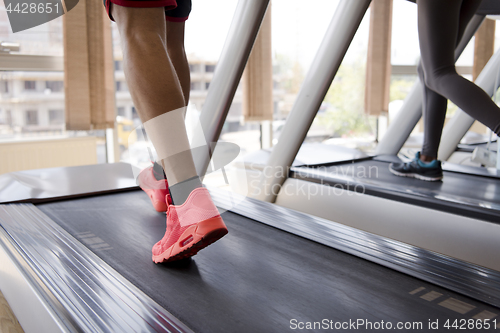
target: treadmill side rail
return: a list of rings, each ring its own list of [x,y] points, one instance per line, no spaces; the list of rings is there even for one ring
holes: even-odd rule
[[[9,236],[4,229],[0,228],[0,289],[24,332],[29,333],[42,333],[47,332],[54,333],[75,331],[75,329],[69,329],[70,323],[63,323],[48,300],[48,296],[42,288],[37,288],[36,277],[31,269],[24,264],[20,254],[14,248],[14,244],[8,240]]]
[[[42,297],[46,299],[53,311],[67,331],[106,332],[192,332],[189,328],[130,283],[82,244],[75,239],[32,204],[14,204],[10,205],[0,205],[0,241],[13,255],[26,272],[32,272],[30,279],[35,290],[43,291]]]
[[[500,272],[401,242],[360,230],[328,220],[251,198],[240,201],[231,211],[271,226],[353,255],[451,290],[500,308]],[[210,189],[211,194],[217,206],[223,208],[230,207],[232,198],[224,190]]]

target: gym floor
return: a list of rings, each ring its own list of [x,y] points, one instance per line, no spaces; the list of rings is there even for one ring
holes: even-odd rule
[[[0,290],[0,333],[20,333],[24,332],[12,311],[9,305]]]

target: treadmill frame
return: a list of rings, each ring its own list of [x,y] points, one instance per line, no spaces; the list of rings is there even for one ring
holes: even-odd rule
[[[18,264],[34,296],[41,299],[53,321],[52,325],[58,326],[62,332],[95,332],[142,331],[191,332],[189,328],[121,276],[101,259],[32,204],[19,203],[0,205],[0,250]],[[396,270],[500,308],[500,272],[469,263],[320,218],[247,197],[231,211],[273,227]],[[234,194],[230,196],[226,190],[209,189],[218,207],[231,208]],[[20,322],[31,320],[34,314],[30,311],[32,304],[25,304],[25,314],[32,314],[27,318],[19,318]],[[8,277],[0,275],[0,288],[4,289]],[[44,202],[64,200],[68,198],[60,197],[51,199],[46,197]],[[79,197],[86,197],[89,193],[82,193]]]
[[[49,317],[40,310],[34,313],[30,304],[24,304],[22,317],[15,313],[24,330],[31,328],[38,333],[41,328],[32,318],[45,317],[43,328],[56,326],[63,332],[126,332],[130,331],[153,332],[193,332],[170,313],[164,309],[119,274],[101,259],[32,204],[14,204],[0,205],[0,244],[4,255],[10,256],[12,262],[17,262],[35,297],[40,298]],[[9,279],[7,271],[0,275],[0,289],[5,290],[4,286]]]
[[[17,268],[32,288],[32,293],[50,307],[47,311],[61,331],[113,332],[123,327],[155,331],[191,332],[188,328],[129,283],[83,245],[63,230],[31,204],[0,205],[0,252],[12,262],[17,262]],[[266,203],[249,199],[234,211],[250,215],[261,222],[398,270],[461,293],[500,308],[500,274],[495,271],[464,262],[305,214]],[[221,61],[211,86],[209,95],[214,101],[226,88],[229,93],[216,107],[205,106],[202,116],[202,128],[211,128],[206,141],[216,142],[228,111],[231,99],[261,22],[270,0],[240,0],[228,37],[227,50],[237,51],[236,44],[244,36],[245,51],[238,54],[236,61]],[[336,27],[347,17],[357,17],[361,19],[371,0],[356,1],[342,0],[343,10],[336,12],[330,27]],[[259,213],[259,209],[268,213],[272,211],[288,218],[285,224],[282,219],[268,221],[267,215]],[[351,41],[341,40],[331,47],[339,49],[334,55],[339,56]],[[224,208],[224,195],[213,191],[214,200]],[[117,310],[128,319],[120,323],[113,314]],[[349,34],[355,34],[356,22],[351,22],[347,28]],[[231,79],[227,86],[215,87],[226,78],[229,74]],[[237,20],[241,17],[251,17],[242,27]],[[6,277],[0,274],[0,288],[4,289]],[[99,305],[99,313],[95,312],[91,304]],[[33,317],[18,318],[27,321]],[[201,164],[209,165],[206,158]],[[224,51],[222,56],[231,57]],[[334,75],[336,70],[325,74]],[[209,125],[216,121],[215,128]],[[307,90],[302,95],[307,96]]]
[[[491,207],[488,210],[483,203],[471,200],[467,201],[462,198],[450,196],[439,196],[433,195],[425,196],[407,189],[403,190],[389,186],[382,188],[369,182],[363,182],[354,177],[347,175],[340,177],[337,175],[331,177],[327,174],[316,171],[317,167],[344,166],[349,166],[350,164],[370,160],[384,162],[392,162],[399,161],[399,159],[384,158],[384,156],[379,156],[317,165],[297,166],[290,169],[289,177],[295,179],[304,180],[323,185],[331,186],[342,185],[343,189],[377,197],[410,204],[445,212],[474,219],[483,220],[491,223],[500,224],[500,204],[490,203]],[[491,170],[482,170],[476,171],[474,167],[467,167],[443,163],[443,171],[461,174],[472,174],[479,177],[499,180],[500,176],[495,169]]]
[[[246,198],[231,211],[265,224],[325,245],[330,247],[393,269],[481,301],[500,308],[500,272],[434,252],[334,222],[287,208],[250,198]],[[234,194],[228,195],[227,191],[210,189],[211,194],[217,206],[223,208],[231,208],[231,199]],[[280,216],[279,219],[268,218],[271,216]]]

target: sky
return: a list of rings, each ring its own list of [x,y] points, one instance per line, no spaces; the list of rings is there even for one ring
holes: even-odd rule
[[[301,63],[306,70],[311,63],[337,7],[339,0],[310,0],[306,1],[292,0],[272,0],[272,32],[273,54],[284,54]],[[218,60],[237,5],[237,0],[193,0],[193,10],[186,26],[186,49],[188,54],[212,60]],[[392,63],[396,65],[412,65],[416,63],[419,56],[416,4],[402,0],[394,0],[392,39]],[[369,14],[366,14],[346,56],[346,61],[354,59],[365,52],[368,42]],[[460,60],[458,65],[472,65],[472,51],[470,47]]]
[[[272,33],[273,53],[285,54],[305,65],[311,62],[337,6],[339,0],[310,0],[306,2],[293,0],[273,0],[271,4],[273,26]],[[201,0],[193,0],[193,10],[186,25],[186,50],[188,54],[205,57],[211,60],[217,60],[220,54],[237,5],[237,0],[215,0],[211,1]],[[310,5],[304,6],[304,2]]]

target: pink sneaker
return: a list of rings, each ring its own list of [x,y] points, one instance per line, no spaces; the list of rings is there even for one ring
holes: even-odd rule
[[[213,202],[207,189],[201,187],[193,190],[184,204],[179,206],[169,205],[167,212],[167,228],[164,237],[152,247],[152,258],[155,263],[159,263],[172,261],[194,256],[197,252],[221,238],[229,232]]]
[[[150,198],[153,205],[156,211],[161,212],[166,212],[168,207],[172,202],[169,193],[168,187],[168,183],[166,179],[161,180],[157,180],[153,172],[153,165],[141,171],[137,179],[138,185],[147,193]]]

